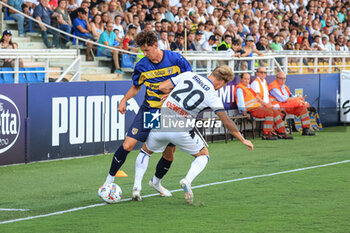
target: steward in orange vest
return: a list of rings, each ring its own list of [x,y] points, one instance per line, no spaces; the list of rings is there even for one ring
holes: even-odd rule
[[[285,130],[285,126],[283,121],[278,111],[271,108],[264,108],[262,104],[263,102],[259,96],[250,88],[248,87],[250,80],[250,75],[247,73],[243,73],[241,77],[241,82],[236,86],[234,90],[234,94],[238,108],[244,116],[248,112],[254,117],[260,118],[264,118],[263,135],[262,140],[277,140],[278,138],[283,139],[293,139],[293,137],[286,135]],[[274,125],[278,133],[278,137],[272,135],[272,130]]]
[[[270,101],[273,104],[279,104],[280,108],[286,112],[286,113],[296,115],[300,115],[301,117],[303,131],[302,135],[314,136],[315,134],[310,129],[310,120],[308,110],[309,103],[305,101],[303,97],[293,97],[289,89],[285,84],[286,76],[283,72],[279,72],[277,75],[275,80],[269,85]]]

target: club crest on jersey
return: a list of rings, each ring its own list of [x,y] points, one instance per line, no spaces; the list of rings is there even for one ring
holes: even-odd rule
[[[168,68],[167,70],[169,74],[172,74],[173,72],[173,68]]]
[[[161,122],[160,118],[161,114],[159,110],[157,110],[157,111],[153,113],[151,112],[144,112],[144,128],[147,129],[159,129],[161,126]]]
[[[138,133],[138,129],[137,128],[133,128],[132,130],[132,134],[135,135]]]

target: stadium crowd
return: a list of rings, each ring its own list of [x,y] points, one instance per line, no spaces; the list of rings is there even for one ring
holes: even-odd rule
[[[258,0],[254,1],[246,0],[144,0],[39,0],[7,0],[8,4],[20,11],[37,19],[78,36],[101,43],[107,40],[109,45],[128,50],[138,51],[134,41],[136,34],[146,29],[154,30],[157,35],[160,49],[177,50],[185,50],[185,38],[187,38],[187,50],[205,51],[220,50],[230,50],[230,56],[252,56],[254,52],[290,50],[337,51],[349,51],[350,45],[350,19],[349,14],[350,2],[341,0]],[[71,43],[71,38],[65,36],[60,37],[64,43],[59,44],[59,34],[40,25],[40,30],[46,47],[68,47]],[[18,21],[19,36],[24,36],[26,32],[24,17],[9,10],[10,16]],[[110,21],[114,29],[101,39],[101,35],[105,32]],[[48,41],[47,33],[54,34],[53,45]],[[111,57],[115,54],[101,51],[105,55]],[[88,53],[87,59],[91,60],[92,56]],[[187,28],[187,37],[185,37],[185,28]],[[119,69],[119,64],[114,68]]]

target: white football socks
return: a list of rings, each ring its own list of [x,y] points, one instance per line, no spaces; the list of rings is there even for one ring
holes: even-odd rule
[[[159,186],[161,179],[160,179],[155,176],[152,178],[152,183],[157,186]]]
[[[139,154],[136,159],[135,164],[135,172],[134,185],[134,189],[141,190],[142,188],[142,180],[145,173],[147,169],[149,161],[150,156],[148,153],[141,149],[140,153]]]
[[[113,183],[115,179],[115,177],[110,175],[109,173],[106,179],[105,183]]]
[[[209,160],[209,155],[203,155],[196,157],[193,161],[189,170],[185,178],[190,184],[191,184],[194,179],[203,171],[207,164]]]

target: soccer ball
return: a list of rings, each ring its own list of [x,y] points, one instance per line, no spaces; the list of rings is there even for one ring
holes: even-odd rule
[[[113,183],[106,183],[99,188],[98,192],[98,196],[99,196],[106,202],[111,204],[116,203],[120,201],[122,196],[122,191],[120,187],[117,184]]]

